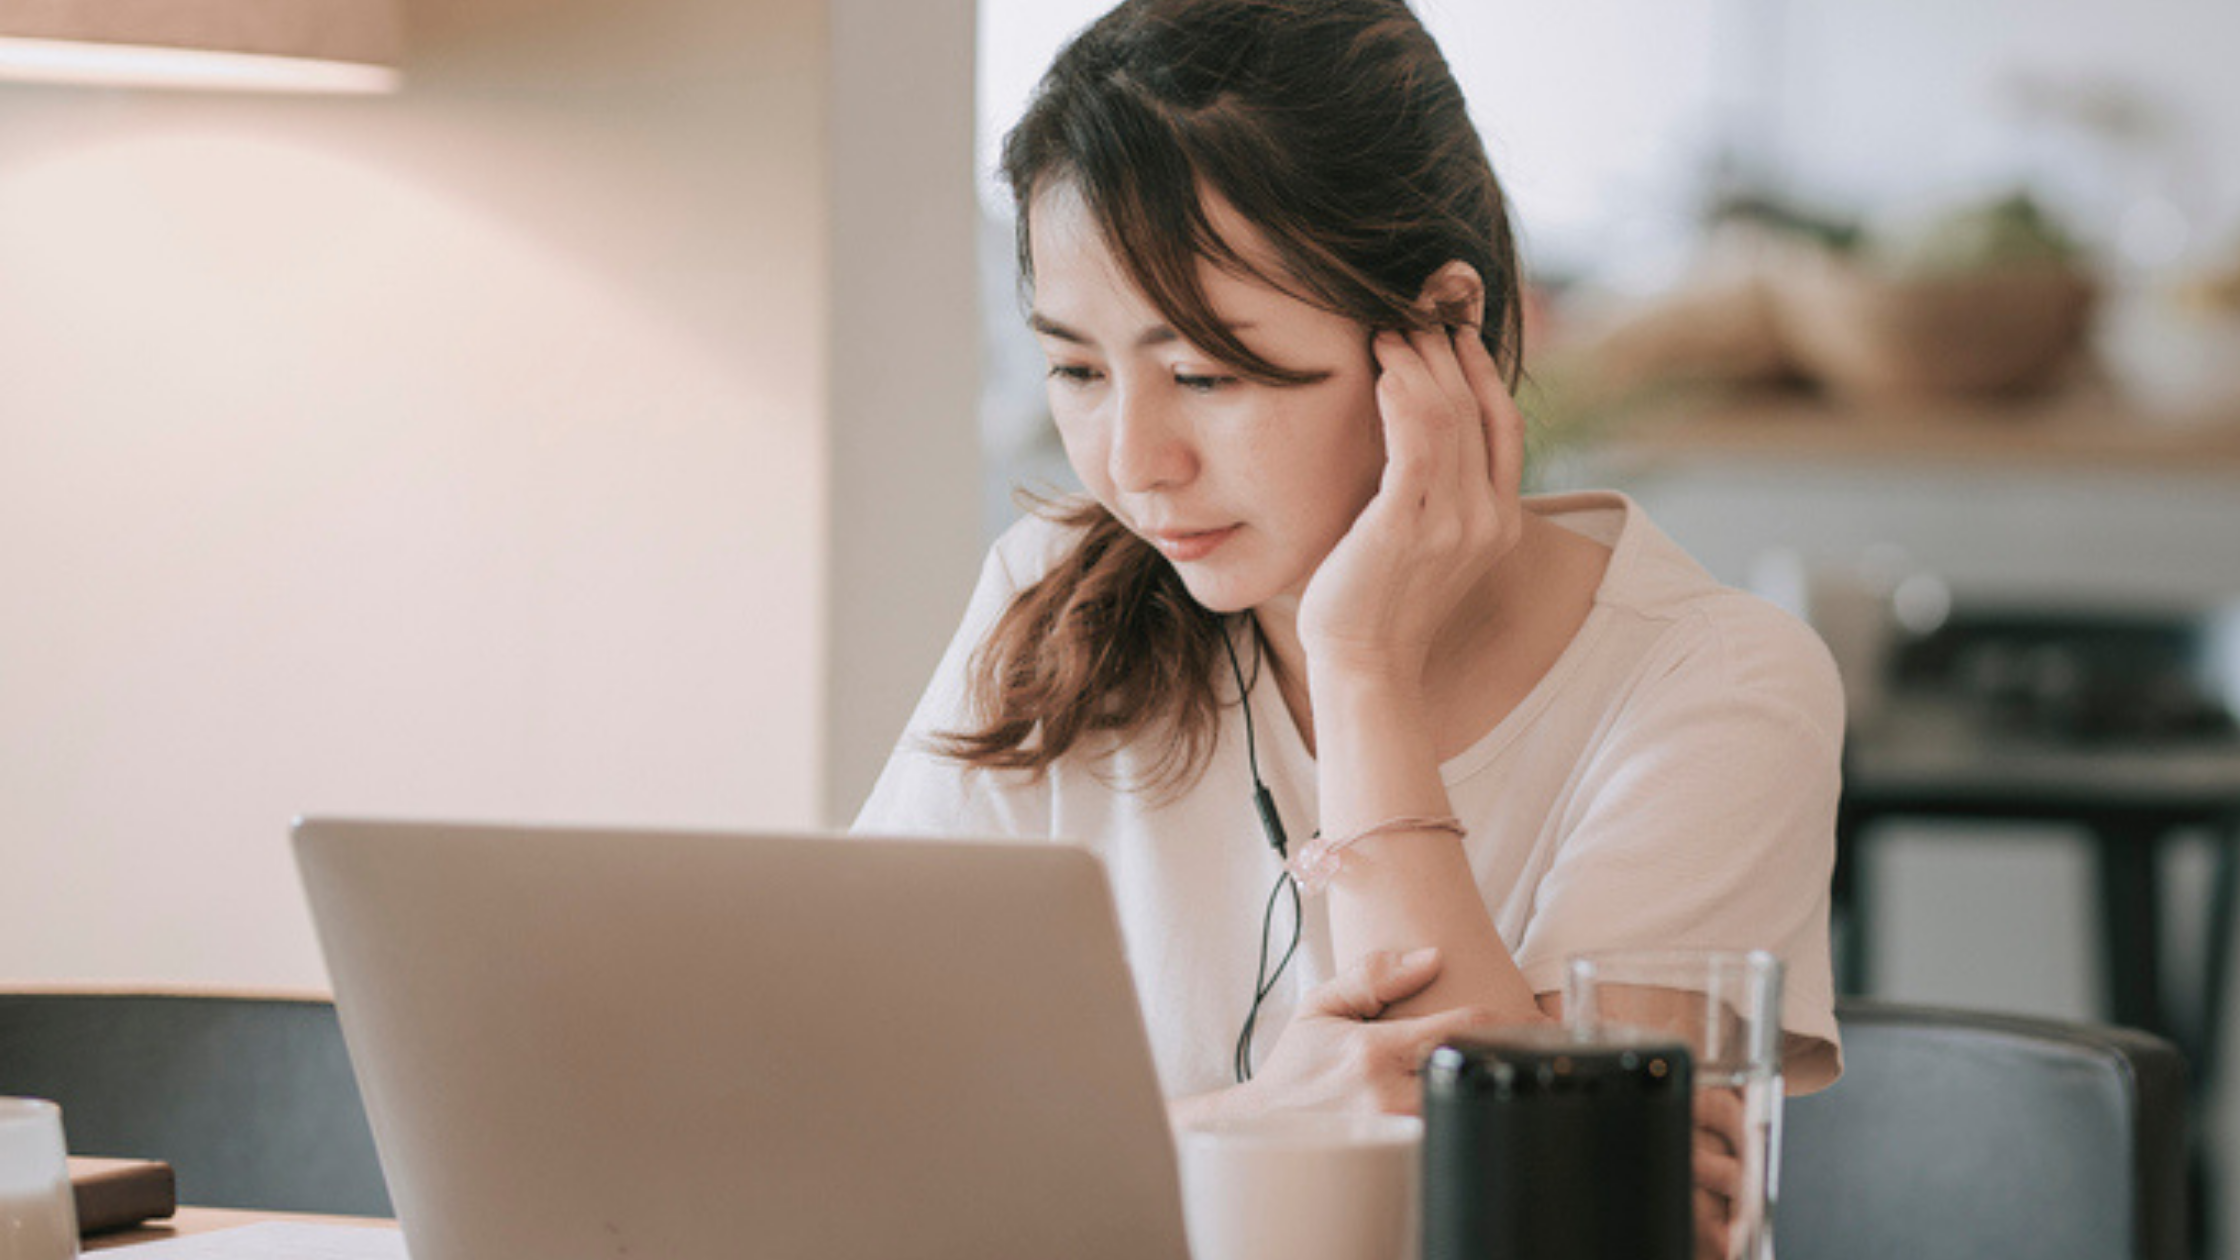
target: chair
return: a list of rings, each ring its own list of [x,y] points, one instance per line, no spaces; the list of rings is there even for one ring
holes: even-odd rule
[[[2174,1047],[2160,1039],[2128,1029],[1847,1000],[1837,1004],[1847,1066],[1842,1080],[1820,1094],[1787,1101],[1775,1233],[1780,1260],[2180,1260],[2188,1254],[2185,1063]]]
[[[180,1201],[200,1206],[384,1216],[393,1213],[333,1006],[322,1000],[173,993],[0,992],[0,1093],[50,1098],[62,1105],[68,1146],[74,1154],[162,1159],[174,1165]]]

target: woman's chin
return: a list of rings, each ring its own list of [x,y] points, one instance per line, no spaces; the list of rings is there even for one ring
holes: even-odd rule
[[[1272,596],[1274,589],[1264,582],[1254,582],[1235,572],[1223,572],[1211,565],[1179,563],[1174,566],[1186,590],[1193,600],[1211,612],[1224,615],[1251,610]]]

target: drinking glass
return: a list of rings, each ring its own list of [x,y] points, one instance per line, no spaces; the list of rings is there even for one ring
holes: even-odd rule
[[[1772,1260],[1772,1214],[1776,1202],[1782,1096],[1780,1003],[1783,971],[1780,961],[1765,951],[1615,951],[1577,955],[1567,961],[1564,1019],[1573,1030],[1590,1035],[1621,1026],[1663,1033],[1687,1043],[1694,1061],[1697,1190],[1697,1260]],[[1708,1169],[1730,1167],[1739,1170],[1732,1197],[1704,1190]]]
[[[78,1255],[75,1206],[67,1168],[60,1109],[50,1101],[0,1097],[0,1260],[70,1260]]]

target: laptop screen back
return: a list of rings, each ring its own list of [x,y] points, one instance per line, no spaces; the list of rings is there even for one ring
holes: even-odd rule
[[[296,827],[297,856],[391,1192],[414,1260],[755,1257],[1185,1257],[1173,1148],[1103,869],[1091,855],[1064,845],[514,828],[309,819]]]

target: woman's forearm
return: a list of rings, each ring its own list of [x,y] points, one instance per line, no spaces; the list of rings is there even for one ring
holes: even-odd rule
[[[1413,830],[1371,837],[1345,850],[1342,867],[1327,891],[1333,949],[1339,968],[1372,951],[1438,946],[1447,962],[1432,986],[1393,1008],[1396,1014],[1422,1014],[1464,1006],[1483,1007],[1501,1019],[1527,1023],[1544,1018],[1506,945],[1500,940],[1458,838],[1441,831]],[[1394,818],[1445,816],[1452,811],[1422,702],[1390,682],[1335,673],[1310,678],[1324,836],[1345,836]]]

